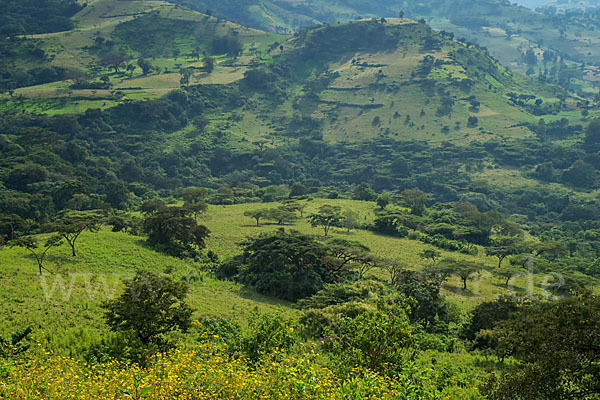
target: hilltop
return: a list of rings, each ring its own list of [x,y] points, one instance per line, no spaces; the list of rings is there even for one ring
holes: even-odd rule
[[[284,32],[298,31],[304,27],[322,23],[334,24],[370,17],[396,17],[400,15],[417,20],[423,19],[433,28],[454,33],[456,37],[473,42],[490,49],[491,54],[507,67],[523,73],[537,74],[588,94],[595,95],[590,82],[586,80],[577,67],[582,64],[595,65],[598,56],[597,45],[599,39],[596,14],[592,12],[557,14],[555,9],[547,8],[539,12],[507,1],[489,0],[475,2],[465,1],[433,0],[414,2],[376,1],[339,1],[334,3],[318,0],[295,1],[277,0],[255,0],[247,2],[239,8],[237,2],[204,0],[172,0],[204,12],[208,10],[218,16],[231,19],[245,25],[265,30]],[[553,70],[548,65],[550,55],[567,61],[567,65],[560,65]],[[524,57],[529,49],[538,57],[535,62]]]

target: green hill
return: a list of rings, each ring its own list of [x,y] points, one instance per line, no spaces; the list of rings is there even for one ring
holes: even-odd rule
[[[400,13],[415,20],[424,19],[434,28],[453,32],[456,36],[489,48],[492,55],[501,61],[503,65],[524,73],[532,67],[531,73],[542,75],[547,79],[577,88],[583,88],[591,94],[590,85],[574,65],[559,65],[552,69],[548,64],[548,59],[542,60],[542,54],[546,52],[571,62],[595,65],[598,56],[596,46],[598,38],[595,13],[574,13],[560,15],[548,9],[541,13],[506,1],[490,0],[475,2],[438,0],[414,2],[374,1],[339,1],[334,3],[317,0],[300,1],[258,0],[246,2],[240,8],[237,2],[202,0],[178,0],[174,2],[202,11],[210,10],[219,17],[228,18],[245,25],[261,29],[284,32],[297,30],[318,23],[334,24],[369,17],[397,17]],[[538,62],[524,62],[524,55],[529,48],[538,55]],[[570,81],[577,77],[577,82]]]

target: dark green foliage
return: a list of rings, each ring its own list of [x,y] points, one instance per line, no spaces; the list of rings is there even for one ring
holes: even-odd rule
[[[351,284],[347,283],[331,284],[324,285],[323,289],[311,296],[298,301],[298,306],[305,309],[320,309],[335,305],[341,304],[349,302],[367,299],[370,295],[370,291],[368,285],[361,282],[357,282]]]
[[[203,68],[205,72],[209,74],[212,73],[215,67],[216,62],[214,58],[209,56],[205,56],[202,60],[203,64]]]
[[[143,74],[146,75],[150,73],[152,71],[153,67],[151,63],[147,60],[143,58],[139,58],[137,61],[138,66],[142,69]]]
[[[478,118],[474,116],[469,116],[468,118],[467,125],[470,129],[471,128],[477,127],[478,123]]]
[[[509,319],[510,314],[516,312],[518,308],[518,303],[512,298],[507,296],[503,296],[494,301],[486,301],[476,306],[471,313],[471,317],[467,324],[464,325],[461,334],[465,338],[473,342],[473,347],[478,349],[491,348],[495,347],[496,343],[486,334],[480,335],[480,332],[493,329],[496,323]]]
[[[243,46],[241,42],[238,37],[231,34],[226,36],[217,37],[212,40],[211,47],[213,54],[226,54],[231,57],[236,57],[241,54],[243,50]]]
[[[363,182],[356,187],[353,192],[353,199],[357,200],[370,201],[375,201],[377,198],[377,194],[373,191],[368,183]]]
[[[401,198],[403,202],[406,206],[410,208],[412,214],[416,215],[420,215],[424,212],[425,208],[431,197],[431,195],[420,190],[412,189],[405,189],[401,194]]]
[[[108,219],[107,224],[111,226],[112,226],[112,232],[120,232],[125,231],[129,228],[130,224],[126,217],[120,216],[113,216]]]
[[[522,306],[507,319],[496,324],[491,334],[491,338],[497,341],[496,352],[499,357],[513,356],[518,362],[497,379],[491,378],[488,388],[490,399],[567,399],[571,398],[592,399],[600,390],[600,372],[598,362],[600,355],[600,299],[596,296],[588,294],[581,297],[575,297],[552,302],[537,302]]]
[[[5,181],[6,186],[13,189],[23,191],[29,191],[30,189],[29,185],[45,181],[48,179],[49,174],[47,169],[41,165],[32,163],[27,163],[18,166],[9,173]]]
[[[402,307],[382,307],[378,310],[365,312],[353,318],[343,318],[338,325],[326,336],[321,339],[321,344],[334,358],[337,369],[344,374],[349,374],[355,365],[385,374],[396,374],[409,357],[409,349],[412,342],[412,330],[405,311]]]
[[[592,152],[600,150],[600,120],[592,120],[589,124],[586,130],[585,141],[584,140],[585,146],[585,151]]]
[[[13,240],[19,236],[22,232],[27,230],[31,226],[28,222],[19,216],[15,214],[0,214],[0,237],[4,241],[8,241]]]
[[[0,16],[0,35],[5,36],[9,35],[30,34],[52,32],[67,31],[73,28],[73,23],[70,18],[83,7],[75,0],[1,0],[0,5],[2,12]]]
[[[298,340],[293,328],[292,322],[281,317],[267,314],[255,315],[250,320],[248,333],[232,344],[231,350],[241,353],[253,364],[270,357],[281,357],[280,351],[289,350]]]
[[[187,253],[193,253],[195,248],[201,249],[205,247],[205,239],[209,236],[210,232],[205,226],[197,224],[194,218],[190,216],[190,211],[183,207],[163,207],[145,218],[144,223],[144,230],[148,235],[148,241],[151,245],[156,246],[174,255],[183,256]]]
[[[398,213],[386,213],[378,215],[374,222],[374,231],[389,235],[403,237],[407,236],[408,230],[402,225],[403,219],[403,215]]]
[[[115,332],[132,332],[144,345],[165,343],[168,332],[176,330],[186,332],[191,324],[192,309],[184,302],[188,292],[188,285],[184,282],[176,282],[169,277],[165,277],[146,271],[139,270],[132,279],[124,281],[125,290],[118,298],[104,302],[106,324]]]
[[[99,341],[89,346],[84,352],[83,357],[85,361],[91,364],[110,362],[112,360],[117,360],[144,365],[147,361],[150,352],[139,338],[131,332],[116,332],[103,338]]]
[[[216,317],[207,316],[198,318],[199,319],[193,323],[199,334],[198,340],[203,341],[210,340],[225,343],[231,343],[239,339],[242,331],[240,325],[236,322],[223,317]]]
[[[392,197],[390,193],[386,192],[378,196],[376,202],[378,206],[382,209],[385,209],[392,201]]]
[[[324,236],[328,236],[331,227],[339,225],[339,224],[342,219],[341,211],[341,207],[336,206],[324,205],[319,208],[318,213],[308,216],[308,220],[309,220],[312,226],[320,226],[324,232]]]
[[[440,293],[440,289],[442,281],[438,277],[431,275],[427,276],[410,270],[402,270],[395,275],[393,284],[400,294],[413,301],[408,312],[408,315],[412,321],[418,322],[431,329],[433,329],[438,322],[447,322],[450,317],[449,309],[443,297]]]
[[[108,68],[114,69],[114,73],[118,73],[120,68],[122,68],[128,59],[127,54],[120,51],[112,51],[103,55],[100,60],[99,65]]]
[[[576,160],[568,169],[563,172],[562,178],[563,182],[569,185],[586,188],[592,188],[597,187],[598,181],[598,172],[592,165],[588,164],[581,160]]]
[[[328,253],[328,248],[311,237],[295,232],[279,231],[273,234],[264,234],[255,239],[249,239],[244,244],[244,250],[239,269],[239,281],[252,287],[261,293],[293,301],[312,295],[322,289],[324,284],[334,282],[332,272],[328,270],[325,259]]]

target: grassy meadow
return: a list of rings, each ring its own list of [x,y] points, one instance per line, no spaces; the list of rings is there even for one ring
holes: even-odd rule
[[[253,311],[275,313],[294,318],[301,312],[289,303],[261,295],[236,283],[216,280],[202,263],[192,263],[164,255],[150,248],[144,238],[124,233],[113,233],[106,227],[96,233],[84,232],[78,240],[76,257],[72,257],[67,243],[50,250],[45,265],[52,272],[39,276],[34,258],[24,249],[4,247],[0,252],[0,263],[3,272],[0,276],[0,298],[4,306],[0,312],[0,333],[5,334],[30,325],[43,333],[51,349],[75,353],[98,338],[106,329],[102,317],[102,302],[119,294],[122,287],[122,280],[132,276],[135,270],[142,269],[166,274],[190,283],[189,303],[196,310],[194,316],[211,315],[228,317],[245,325]],[[199,223],[206,225],[212,231],[206,246],[224,260],[241,252],[241,243],[244,239],[283,228],[323,237],[322,228],[310,226],[305,218],[284,226],[262,221],[258,227],[256,221],[243,215],[245,211],[263,208],[277,207],[278,203],[252,203],[227,206],[211,205],[206,214],[200,217]],[[446,257],[473,259],[485,264],[484,270],[469,281],[468,289],[464,291],[458,278],[449,278],[443,288],[443,293],[465,313],[484,300],[510,293],[501,281],[490,273],[498,265],[495,258],[486,257],[482,248],[477,257],[438,250]],[[384,258],[393,259],[410,268],[418,268],[427,262],[419,257],[419,253],[431,246],[410,239],[381,236],[366,230],[333,228],[329,236],[356,241],[370,248],[372,254]],[[304,212],[305,217],[325,204],[335,205],[358,212],[362,224],[370,224],[375,216],[376,204],[364,201],[315,199],[308,202]],[[525,276],[511,280],[516,295],[526,295],[529,282]],[[375,269],[370,271],[371,278],[389,280],[387,272]],[[534,275],[534,293],[541,293],[539,286],[543,276]]]

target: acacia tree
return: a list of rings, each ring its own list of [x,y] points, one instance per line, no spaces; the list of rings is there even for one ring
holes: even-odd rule
[[[459,277],[463,284],[463,289],[466,290],[467,288],[467,282],[471,277],[473,275],[481,270],[482,266],[478,263],[464,260],[448,259],[444,259],[438,264],[437,268],[448,273],[453,274]]]
[[[265,210],[264,218],[276,221],[278,225],[282,225],[286,223],[290,223],[298,219],[298,218],[293,208],[289,207],[285,205],[283,205],[276,208],[270,209]]]
[[[512,263],[511,259],[511,263],[501,268],[496,269],[492,271],[493,274],[504,281],[505,286],[507,286],[512,278],[521,274],[525,271],[521,266]]]
[[[244,216],[250,217],[256,220],[256,226],[259,226],[259,220],[266,216],[268,212],[268,210],[264,209],[259,209],[257,210],[252,210],[246,211],[244,212]]]
[[[500,268],[504,259],[505,259],[509,256],[519,254],[522,246],[519,246],[518,238],[510,237],[503,237],[494,240],[494,244],[492,246],[486,247],[485,251],[487,256],[492,256],[498,258],[498,268]]]
[[[346,228],[348,232],[359,227],[360,226],[359,215],[355,211],[348,209],[347,209],[342,212],[342,219],[340,225],[345,228]]]
[[[434,265],[437,259],[442,255],[440,252],[434,249],[424,249],[419,255],[420,258],[425,259],[429,259],[431,260]]]
[[[163,245],[171,248],[182,247],[185,249],[191,249],[193,245],[200,249],[205,247],[205,239],[209,236],[210,232],[205,226],[197,224],[195,220],[189,216],[190,212],[183,207],[163,207],[147,217],[144,221],[144,229],[148,236],[148,242],[153,245]]]
[[[118,298],[105,302],[102,307],[106,310],[104,315],[107,325],[114,331],[126,331],[133,332],[138,339],[145,345],[154,344],[160,344],[164,342],[164,335],[174,330],[179,330],[185,333],[191,325],[192,310],[185,301],[189,288],[187,283],[158,275],[148,271],[139,270],[132,280],[125,280],[125,290]]]
[[[208,191],[204,188],[198,187],[189,187],[184,189],[183,194],[184,204],[184,208],[188,210],[194,217],[194,219],[197,223],[197,216],[207,211],[208,206],[205,200],[208,195]]]
[[[114,69],[115,73],[118,73],[120,68],[125,64],[128,58],[126,54],[122,52],[109,52],[102,57],[99,64],[104,67],[106,67]]]
[[[19,238],[10,242],[10,247],[22,247],[28,250],[35,258],[37,262],[39,270],[39,275],[42,275],[42,270],[50,272],[43,264],[48,251],[52,248],[58,246],[62,243],[62,236],[58,235],[54,235],[46,240],[41,249],[40,247],[39,240],[30,236]]]
[[[370,249],[358,242],[341,239],[331,239],[326,243],[331,255],[325,262],[325,265],[334,276],[338,274],[339,271],[353,267],[357,269],[360,279],[367,272],[376,266],[375,260],[370,254]]]
[[[244,250],[239,267],[238,279],[241,283],[249,285],[259,292],[265,294],[293,301],[312,295],[323,288],[324,283],[333,283],[333,276],[325,264],[326,259],[329,255],[327,247],[310,236],[293,231],[288,233],[282,230],[273,233],[261,235],[257,238],[249,239],[244,243]]]
[[[96,232],[98,231],[103,220],[103,215],[101,211],[97,210],[93,210],[91,211],[68,211],[59,219],[53,223],[46,226],[45,229],[50,232],[56,232],[65,239],[72,249],[72,256],[76,256],[76,243],[81,234],[85,231]]]
[[[313,227],[321,226],[324,231],[324,236],[328,236],[328,234],[332,226],[338,225],[342,219],[341,211],[341,207],[328,205],[324,205],[319,208],[318,213],[310,215],[308,218],[310,222]]]

